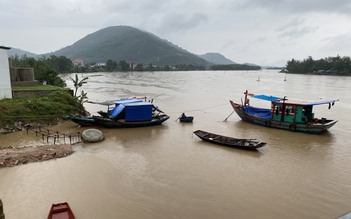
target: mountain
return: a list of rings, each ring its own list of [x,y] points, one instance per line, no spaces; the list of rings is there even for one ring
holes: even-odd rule
[[[92,63],[105,62],[108,60],[118,61],[122,60],[129,61],[133,61],[137,63],[150,64],[160,64],[175,65],[179,64],[194,65],[200,65],[205,66],[210,64],[210,63],[194,54],[180,48],[150,33],[128,26],[112,26],[100,30],[88,35],[71,45],[57,51],[44,55],[48,56],[52,55],[61,56],[65,56],[73,60],[76,59],[81,59],[86,63]]]
[[[214,64],[223,65],[232,64],[236,64],[236,63],[228,59],[222,55],[218,53],[205,53],[207,54],[200,55],[198,56],[205,60]]]
[[[10,48],[12,49],[8,50],[8,55],[9,57],[13,56],[17,56],[16,55],[20,57],[24,55],[28,56],[26,57],[31,57],[35,58],[39,56],[38,55],[27,51],[15,48]]]

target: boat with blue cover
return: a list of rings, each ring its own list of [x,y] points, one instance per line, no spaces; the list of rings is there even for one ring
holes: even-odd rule
[[[147,102],[141,99],[137,98],[126,98],[124,99],[107,101],[98,103],[99,104],[108,106],[107,112],[99,111],[99,116],[84,117],[80,116],[72,117],[67,117],[78,124],[83,125],[98,125],[110,128],[120,128],[141,127],[159,125],[169,119],[169,116],[162,111],[151,102]],[[109,108],[111,105],[115,106],[111,109]]]
[[[240,104],[233,102],[231,99],[230,102],[234,110],[242,120],[254,124],[268,127],[308,133],[319,134],[327,130],[337,123],[337,120],[328,119],[323,117],[317,118],[313,112],[313,107],[319,105],[328,105],[329,110],[338,100],[314,101],[293,100],[285,97],[278,97],[266,95],[257,95],[249,93],[246,90],[244,102]],[[249,97],[268,101],[272,104],[270,108],[261,108],[250,106]]]

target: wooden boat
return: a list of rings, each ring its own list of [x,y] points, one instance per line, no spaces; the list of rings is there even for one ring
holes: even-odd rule
[[[100,125],[109,128],[122,128],[141,127],[159,125],[170,118],[162,111],[151,102],[147,102],[140,99],[134,98],[125,98],[127,99],[116,100],[103,102],[98,104],[107,105],[109,109],[105,112],[99,111],[100,116],[85,117],[79,116],[67,116],[70,120],[82,126]],[[110,111],[109,106],[114,104],[114,107]]]
[[[263,142],[253,141],[256,139],[241,139],[230,137],[225,136],[212,133],[201,130],[199,130],[192,132],[204,141],[208,142],[222,145],[230,147],[248,150],[256,150],[262,147],[267,143]]]
[[[103,126],[107,128],[125,128],[144,127],[151,126],[160,125],[164,122],[169,119],[169,115],[160,115],[156,116],[153,116],[151,120],[145,120],[131,121],[127,121],[124,119],[120,119],[106,118],[97,116],[93,116],[93,117],[97,124]]]
[[[97,124],[93,117],[81,116],[68,115],[66,116],[65,117],[65,118],[70,120],[75,123],[80,125],[81,126],[95,126]]]
[[[75,219],[75,217],[68,203],[67,202],[63,202],[65,203],[52,204],[52,206],[48,215],[48,219]]]
[[[186,116],[185,113],[181,113],[183,114],[178,118],[180,122],[193,122],[194,117],[192,116]]]
[[[250,94],[246,90],[244,103],[240,104],[230,101],[231,104],[234,110],[242,120],[254,124],[268,127],[288,130],[292,131],[310,133],[315,134],[319,134],[325,131],[334,125],[338,121],[325,118],[316,118],[313,112],[313,106],[327,104],[329,105],[329,109],[339,100],[315,101],[290,100],[290,99],[265,95],[258,95]],[[253,107],[249,105],[249,96],[255,98],[262,100],[270,101],[271,105],[269,109]]]
[[[182,122],[193,122],[194,117],[192,116],[185,116],[187,117],[183,117],[179,118],[179,121]]]

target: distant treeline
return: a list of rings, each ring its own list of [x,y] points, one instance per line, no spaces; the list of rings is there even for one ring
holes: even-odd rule
[[[214,65],[210,66],[210,70],[260,70],[261,68],[260,66],[244,64],[230,64],[226,65]]]
[[[343,57],[338,56],[334,57],[328,57],[323,59],[315,60],[310,56],[309,57],[305,59],[302,61],[300,61],[293,59],[292,60],[287,62],[287,66],[286,67],[285,72],[290,73],[295,73],[308,74],[312,73],[316,74],[335,75],[351,75],[351,61],[350,57],[345,56]]]
[[[244,64],[215,65],[211,66],[200,66],[189,64],[179,64],[174,66],[166,65],[144,64],[140,63],[128,62],[124,60],[117,61],[107,60],[106,63],[91,63],[80,66],[74,65],[70,59],[64,56],[58,56],[52,55],[48,57],[34,58],[25,55],[20,57],[18,56],[11,57],[13,67],[30,67],[34,68],[35,76],[36,80],[41,81],[39,82],[46,81],[52,85],[63,85],[56,75],[60,73],[65,73],[96,72],[113,72],[120,71],[118,72],[140,71],[138,72],[147,71],[190,71],[201,70],[199,71],[208,70],[260,70],[261,66],[256,66]]]

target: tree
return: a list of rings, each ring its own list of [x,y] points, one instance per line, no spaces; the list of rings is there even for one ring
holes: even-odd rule
[[[120,71],[125,72],[129,70],[129,64],[125,61],[123,60],[118,62],[118,66]]]
[[[64,87],[66,86],[65,82],[59,77],[57,71],[46,62],[44,58],[38,60],[34,58],[29,58],[25,55],[21,57],[17,56],[11,58],[12,64],[14,67],[23,68],[29,68],[27,67],[33,68],[34,72],[34,78],[41,83],[45,80],[49,86],[50,85]]]
[[[73,68],[73,64],[71,60],[68,58],[64,56],[59,56],[59,57],[52,55],[50,57],[46,59],[44,57],[43,59],[46,63],[52,67],[57,71],[61,73],[68,72]]]
[[[109,59],[108,61],[107,59],[106,66],[106,70],[108,71],[112,71],[116,70],[117,66],[117,62],[115,61],[113,61]]]
[[[75,97],[77,97],[77,92],[79,88],[83,86],[83,84],[87,83],[87,81],[85,81],[89,78],[88,77],[82,78],[84,79],[79,80],[79,78],[77,74],[75,74],[75,78],[73,79],[74,78],[70,78],[73,83],[74,87],[75,87],[74,96]]]

